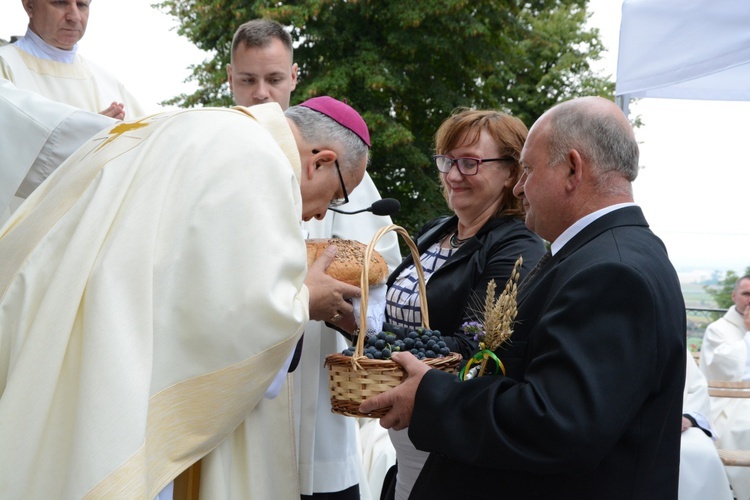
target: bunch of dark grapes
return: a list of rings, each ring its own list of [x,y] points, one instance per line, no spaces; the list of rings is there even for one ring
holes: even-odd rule
[[[412,330],[406,328],[385,323],[383,326],[384,330],[367,338],[363,347],[363,355],[370,359],[376,359],[389,360],[393,352],[410,352],[419,359],[432,358],[445,358],[450,352],[439,330],[432,330],[420,327]],[[342,355],[353,356],[356,348],[352,346],[342,351]]]

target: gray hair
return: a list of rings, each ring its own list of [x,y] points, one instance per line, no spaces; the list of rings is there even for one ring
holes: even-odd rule
[[[626,120],[615,119],[611,114],[603,113],[596,108],[592,109],[580,103],[570,101],[557,105],[550,114],[549,120],[548,137],[550,164],[563,163],[569,151],[575,148],[602,176],[601,181],[605,183],[613,176],[622,176],[632,183],[638,175],[639,149],[632,130]]]
[[[235,53],[241,44],[246,48],[262,48],[268,46],[274,38],[281,41],[288,50],[293,59],[293,44],[291,36],[280,23],[269,19],[255,19],[242,24],[235,32],[233,38],[231,56],[233,61]]]
[[[368,161],[369,148],[361,138],[353,132],[326,115],[305,106],[296,105],[288,108],[285,112],[285,116],[292,120],[298,128],[304,140],[318,148],[336,146],[340,148],[338,160],[342,170],[354,170],[364,161]]]

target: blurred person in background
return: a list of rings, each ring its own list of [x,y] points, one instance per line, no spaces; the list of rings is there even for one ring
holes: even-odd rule
[[[731,297],[733,304],[722,317],[708,325],[705,331],[701,347],[700,369],[708,380],[727,381],[750,381],[750,275],[744,275],[736,281]],[[750,449],[750,400],[742,398],[712,398],[712,424],[717,436],[717,446],[726,449]],[[727,470],[734,493],[738,500],[750,500],[750,467],[729,467]]]
[[[683,394],[683,411],[680,453],[679,500],[732,500],[733,498],[725,467],[722,462],[715,444],[710,422],[711,414],[711,404],[706,379],[698,367],[690,352],[686,351],[687,358],[685,387]]]

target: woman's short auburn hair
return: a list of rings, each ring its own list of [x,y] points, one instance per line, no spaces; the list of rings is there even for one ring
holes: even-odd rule
[[[508,156],[514,160],[510,167],[510,173],[514,186],[521,176],[520,155],[529,130],[521,120],[506,113],[494,110],[476,110],[464,108],[458,108],[442,123],[435,135],[435,148],[436,154],[443,154],[459,146],[469,146],[478,143],[482,131],[487,131],[499,148],[501,156]],[[512,187],[503,191],[503,200],[494,216],[499,217],[508,216],[520,218],[524,216],[524,210],[521,201],[512,194]],[[439,176],[444,196],[448,201],[446,187],[442,175]]]

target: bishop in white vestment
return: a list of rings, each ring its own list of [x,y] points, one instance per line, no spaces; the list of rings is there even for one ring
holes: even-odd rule
[[[292,131],[276,103],[251,108],[182,110],[115,125],[89,140],[19,207],[0,234],[0,498],[153,498],[191,464],[217,449],[243,450],[249,470],[212,475],[213,467],[203,468],[201,497],[220,498],[229,491],[237,498],[299,498],[290,403],[275,427],[253,426],[254,416],[263,412],[263,395],[295,345],[309,316],[305,247],[301,232],[300,158]]]

